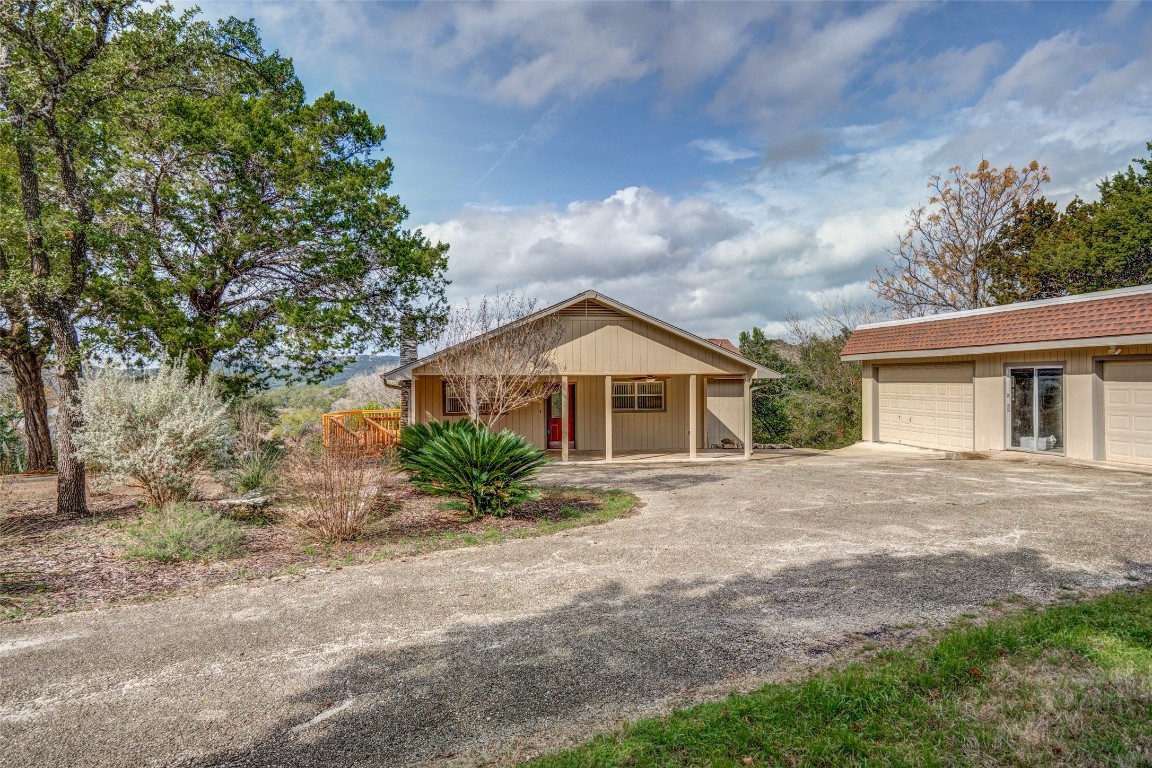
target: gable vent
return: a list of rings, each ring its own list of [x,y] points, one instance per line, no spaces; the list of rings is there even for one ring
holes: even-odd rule
[[[616,310],[604,305],[589,299],[586,299],[562,309],[557,313],[561,316],[570,317],[624,317],[624,315]]]

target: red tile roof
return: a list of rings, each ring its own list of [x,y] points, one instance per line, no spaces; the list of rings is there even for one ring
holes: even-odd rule
[[[1146,286],[1143,291],[1134,293],[1130,290],[1102,292],[1073,298],[1029,302],[984,310],[941,315],[916,321],[862,326],[855,331],[841,351],[842,355],[877,355],[894,352],[931,351],[989,346],[1152,334],[1152,286]]]
[[[707,338],[706,340],[730,352],[740,354],[739,349],[730,340],[723,338]]]

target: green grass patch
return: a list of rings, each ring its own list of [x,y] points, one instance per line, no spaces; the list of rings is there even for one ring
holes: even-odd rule
[[[136,524],[127,529],[128,543],[125,552],[127,557],[165,562],[180,561],[208,561],[232,557],[239,554],[242,535],[236,522],[218,514],[186,504],[170,504],[159,510],[151,510]]]
[[[370,561],[431,552],[440,550],[502,543],[509,540],[548,535],[575,528],[606,523],[630,515],[638,509],[640,502],[635,494],[619,490],[592,488],[560,488],[556,489],[539,489],[531,500],[504,517],[481,518],[482,527],[474,526],[464,530],[431,530],[423,534],[411,535],[391,544],[382,544],[379,550],[364,555],[363,559]],[[440,509],[455,509],[454,502],[446,502]]]
[[[620,490],[608,489],[594,489],[590,491],[598,496],[601,505],[593,509],[581,507],[563,507],[550,519],[542,519],[536,527],[536,535],[546,535],[573,528],[601,524],[631,514],[637,506],[638,498],[632,493]]]
[[[1142,588],[992,619],[982,626],[961,626],[905,649],[880,652],[797,681],[769,685],[753,693],[677,711],[664,718],[642,721],[570,751],[544,757],[529,764],[534,768],[591,767],[750,766],[1147,766],[1152,765],[1152,589]]]

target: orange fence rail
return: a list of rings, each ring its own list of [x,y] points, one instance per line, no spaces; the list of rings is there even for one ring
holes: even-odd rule
[[[322,419],[323,445],[327,448],[337,447],[346,450],[351,450],[364,455],[378,454],[398,440],[401,427],[401,411],[397,409],[377,409],[375,410],[351,410],[323,414]]]

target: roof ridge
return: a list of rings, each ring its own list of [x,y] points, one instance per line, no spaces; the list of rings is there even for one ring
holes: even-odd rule
[[[588,289],[570,298],[545,307],[531,314],[477,336],[454,345],[469,344],[482,337],[501,332],[505,332],[517,326],[551,313],[557,312],[582,300],[592,300],[604,306],[618,310],[699,344],[718,349],[721,353],[753,368],[755,372],[762,371],[779,374],[746,357],[737,350],[730,350],[718,344],[714,344],[705,338],[621,302],[593,289]],[[383,374],[386,378],[427,364],[433,359],[440,356],[445,350],[438,350],[409,364],[395,368]]]

